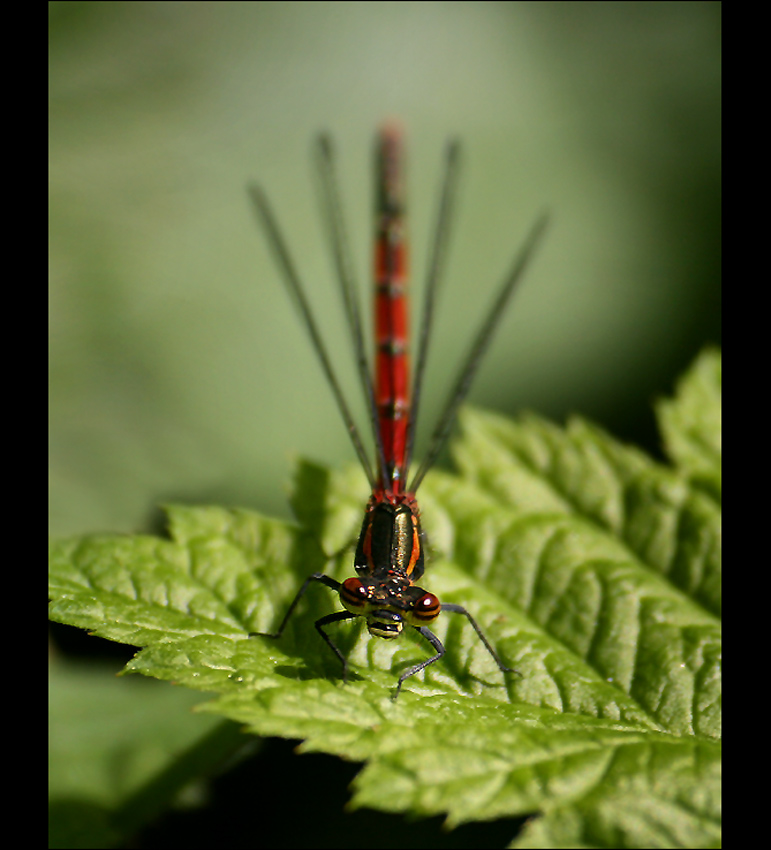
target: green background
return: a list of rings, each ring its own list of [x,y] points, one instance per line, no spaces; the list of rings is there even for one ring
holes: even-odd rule
[[[456,133],[464,143],[464,164],[454,236],[429,368],[422,433],[429,429],[471,332],[537,212],[551,209],[553,225],[477,380],[471,401],[510,413],[526,406],[558,419],[576,410],[629,439],[654,439],[650,400],[666,392],[705,341],[718,341],[720,3],[279,2],[117,3],[50,3],[51,530],[56,534],[146,528],[159,501],[235,503],[287,516],[286,487],[293,453],[335,464],[354,459],[345,432],[247,203],[245,184],[255,178],[266,188],[286,229],[351,395],[357,395],[322,227],[310,153],[315,132],[328,128],[337,142],[342,188],[359,279],[369,281],[372,134],[383,117],[398,116],[408,132],[410,226],[416,288],[423,276],[445,138]]]

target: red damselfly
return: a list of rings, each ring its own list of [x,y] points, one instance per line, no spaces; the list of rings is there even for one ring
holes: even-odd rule
[[[409,480],[420,396],[431,330],[435,298],[443,265],[457,173],[459,147],[455,140],[448,145],[437,220],[429,265],[415,371],[411,382],[408,348],[407,251],[404,220],[403,145],[400,129],[387,125],[378,135],[376,159],[376,224],[374,270],[374,370],[370,371],[364,343],[357,290],[345,234],[331,142],[322,134],[317,145],[324,203],[339,281],[375,442],[375,466],[371,465],[333,369],[290,253],[264,192],[254,185],[249,191],[287,287],[301,315],[371,487],[354,560],[355,576],[341,582],[320,572],[311,574],[299,589],[276,632],[251,634],[279,638],[308,587],[316,581],[336,591],[345,610],[323,616],[314,623],[318,632],[342,664],[344,682],[347,678],[348,661],[325,629],[336,622],[364,616],[370,634],[390,640],[399,636],[407,625],[415,628],[435,650],[435,654],[405,670],[399,677],[393,699],[397,697],[405,680],[439,660],[446,653],[443,644],[428,627],[443,610],[465,616],[502,672],[516,672],[504,664],[472,615],[462,605],[441,603],[435,595],[415,585],[424,573],[424,540],[415,492],[443,447],[456,414],[513,291],[546,227],[546,216],[541,216],[530,231],[472,344],[429,443],[425,458]]]

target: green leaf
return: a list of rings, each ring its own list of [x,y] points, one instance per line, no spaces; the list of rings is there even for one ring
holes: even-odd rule
[[[712,497],[719,502],[721,497],[721,466],[722,432],[721,413],[722,366],[720,352],[709,348],[701,354],[694,365],[678,384],[675,399],[658,402],[657,411],[666,449],[672,460]]]
[[[529,415],[515,422],[468,410],[462,416],[463,435],[453,448],[461,476],[432,472],[420,494],[432,557],[425,584],[443,600],[467,606],[514,674],[503,675],[463,617],[441,617],[436,632],[448,649],[445,658],[406,682],[396,703],[390,697],[399,674],[431,651],[415,632],[396,642],[371,638],[360,621],[340,624],[334,638],[350,662],[349,683],[342,684],[339,663],[312,627],[315,619],[341,607],[329,589],[313,584],[280,640],[247,635],[276,628],[301,582],[316,570],[340,579],[351,574],[350,553],[338,550],[356,537],[365,490],[358,472],[335,473],[300,462],[293,504],[302,526],[270,520],[249,511],[169,506],[170,539],[98,536],[54,543],[51,558],[51,618],[142,648],[125,669],[218,695],[202,709],[235,720],[258,734],[300,738],[303,748],[365,763],[354,784],[352,805],[425,816],[445,813],[449,824],[541,813],[523,831],[516,846],[626,847],[713,846],[719,841],[720,749],[720,559],[719,506],[687,452],[672,452],[676,467],[663,466],[577,418],[564,430]],[[691,377],[685,380],[666,416],[698,432]],[[702,400],[706,419],[715,412]]]

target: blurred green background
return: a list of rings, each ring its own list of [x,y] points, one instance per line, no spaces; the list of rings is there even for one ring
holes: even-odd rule
[[[416,289],[422,284],[445,138],[456,133],[464,143],[464,165],[453,241],[422,413],[428,430],[471,334],[534,217],[545,207],[554,215],[551,230],[480,373],[470,400],[508,413],[526,407],[558,419],[576,411],[655,451],[651,400],[665,392],[705,342],[719,342],[720,3],[710,2],[50,2],[50,515],[53,534],[147,529],[159,501],[244,505],[288,517],[286,491],[293,453],[334,464],[354,460],[347,436],[248,206],[244,185],[257,178],[267,190],[284,225],[352,396],[357,393],[311,167],[311,141],[321,128],[333,133],[359,279],[369,282],[372,133],[384,117],[400,118],[408,133],[410,226]]]

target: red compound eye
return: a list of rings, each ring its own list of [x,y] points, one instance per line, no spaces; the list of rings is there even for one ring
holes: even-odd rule
[[[368,590],[363,584],[359,578],[352,577],[345,580],[340,587],[340,597],[343,604],[349,611],[352,608],[362,608],[366,604],[369,594]]]
[[[441,609],[441,605],[437,596],[431,593],[426,593],[415,601],[413,612],[415,618],[425,622],[431,621],[437,617]]]

